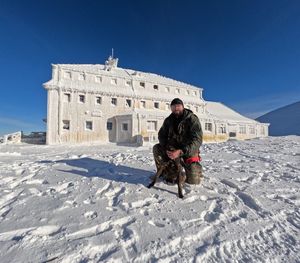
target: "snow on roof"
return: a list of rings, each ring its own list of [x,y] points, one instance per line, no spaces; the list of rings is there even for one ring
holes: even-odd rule
[[[186,87],[194,89],[203,89],[195,86],[163,76],[157,74],[144,72],[128,69],[118,67],[111,70],[105,70],[105,65],[99,64],[55,64],[55,65],[67,70],[78,71],[95,74],[100,74],[109,76],[114,77],[125,78],[130,79],[150,82],[158,84],[162,84],[168,86],[175,86]]]
[[[206,100],[207,106],[206,108],[208,113],[212,115],[218,119],[231,121],[238,122],[257,123],[259,123],[258,122],[252,119],[245,117],[233,110],[223,104],[219,102],[215,102],[207,101]]]

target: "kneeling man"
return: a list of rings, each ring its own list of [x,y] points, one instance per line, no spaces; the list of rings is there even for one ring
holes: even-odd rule
[[[197,116],[190,110],[185,108],[181,99],[176,98],[171,101],[171,109],[172,113],[165,119],[163,124],[159,131],[158,135],[159,143],[153,146],[153,153],[157,169],[158,171],[162,164],[178,158],[182,158],[184,162],[184,168],[186,175],[186,182],[190,184],[199,184],[202,177],[202,167],[200,161],[199,149],[202,143],[202,138],[203,134],[200,122]],[[178,172],[176,169],[175,161],[171,161],[164,171],[162,175],[167,182],[175,183]]]

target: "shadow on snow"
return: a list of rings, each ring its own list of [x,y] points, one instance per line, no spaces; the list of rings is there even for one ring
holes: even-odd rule
[[[55,164],[60,163],[65,164],[71,167],[75,167],[78,169],[71,169],[73,170],[65,169],[55,169],[58,171],[75,174],[86,177],[98,177],[109,180],[113,180],[117,182],[125,182],[131,184],[142,184],[146,187],[150,181],[149,177],[154,174],[153,172],[141,169],[135,168],[130,167],[122,165],[117,165],[113,163],[108,162],[84,157],[86,158],[74,159],[66,159],[54,161],[41,161],[41,163],[50,163]]]

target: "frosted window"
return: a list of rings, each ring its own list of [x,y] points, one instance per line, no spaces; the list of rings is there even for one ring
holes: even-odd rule
[[[70,102],[71,100],[71,95],[68,93],[64,93],[64,102]]]
[[[128,123],[122,123],[122,129],[123,131],[127,131],[128,129]]]
[[[212,131],[212,123],[205,123],[205,130],[208,131]]]
[[[112,130],[113,127],[113,123],[111,122],[107,122],[107,130]]]
[[[126,99],[126,104],[125,102],[126,107],[131,107],[132,103],[133,102],[129,99]]]
[[[86,130],[92,130],[93,129],[93,125],[92,121],[86,121]]]
[[[157,131],[157,121],[147,121],[147,130],[150,131]]]
[[[115,106],[117,105],[117,98],[112,98],[111,100],[111,104]]]
[[[79,102],[84,103],[85,103],[85,95],[79,95]]]
[[[68,120],[63,120],[63,130],[70,130],[70,121]]]
[[[96,104],[102,104],[102,97],[96,97]]]

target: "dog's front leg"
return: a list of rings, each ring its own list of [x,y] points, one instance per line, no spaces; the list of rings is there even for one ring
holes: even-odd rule
[[[148,186],[148,188],[150,188],[154,186],[157,180],[162,173],[165,168],[166,168],[167,164],[163,164],[157,172],[153,180]]]

